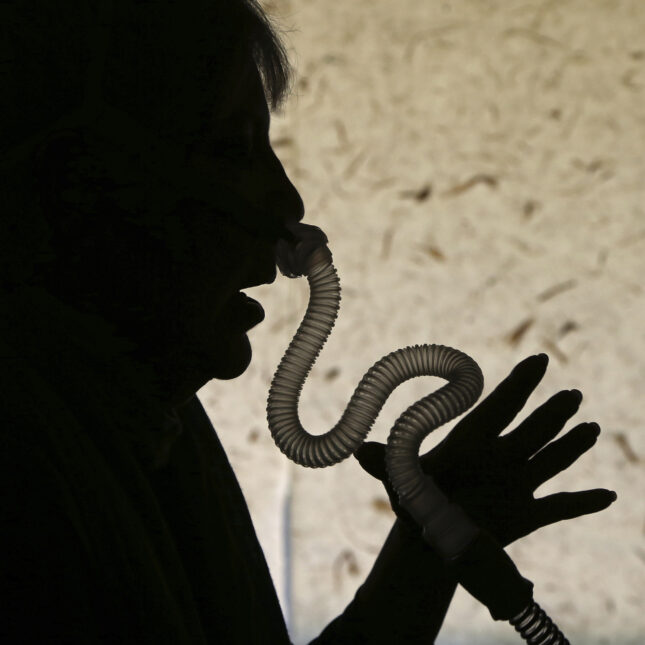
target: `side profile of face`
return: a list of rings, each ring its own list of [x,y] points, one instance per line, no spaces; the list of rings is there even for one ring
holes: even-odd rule
[[[105,171],[108,183],[133,188],[136,207],[112,208],[113,193],[101,189],[102,174],[72,192],[86,199],[57,211],[57,197],[49,199],[51,220],[62,233],[57,260],[41,272],[42,285],[72,306],[96,313],[113,323],[117,333],[134,341],[134,356],[155,370],[164,400],[176,403],[186,400],[210,379],[233,379],[247,370],[252,354],[247,332],[265,318],[260,305],[244,297],[242,289],[274,281],[276,274],[276,242],[289,235],[285,224],[303,219],[304,205],[271,146],[269,136],[270,114],[260,73],[252,64],[229,97],[226,110],[208,114],[200,138],[185,147],[178,167],[173,160],[156,175],[157,184],[140,184],[124,157],[101,151],[97,160],[100,168],[111,159]],[[82,148],[63,138],[60,148],[49,147],[43,186],[54,185],[56,196],[65,189],[77,165],[83,172],[93,168],[94,156],[88,162]],[[197,188],[180,189],[181,199],[170,189],[168,206],[163,202],[164,182],[172,183],[178,172],[194,181]],[[59,177],[58,172],[70,158],[72,166]],[[147,153],[144,164],[150,163],[152,153]]]
[[[213,190],[224,205],[219,213],[199,212],[199,207],[183,215],[185,228],[191,233],[192,262],[170,268],[179,282],[174,288],[178,302],[173,298],[165,303],[168,328],[177,331],[167,350],[176,352],[176,360],[169,360],[167,364],[182,363],[196,368],[195,380],[228,379],[238,376],[248,367],[252,354],[247,331],[264,319],[264,313],[259,304],[245,296],[240,290],[273,281],[276,275],[275,244],[286,232],[285,223],[302,220],[304,205],[271,146],[269,138],[270,114],[259,73],[254,67],[229,110],[214,120],[207,136],[190,150],[189,164],[208,179],[212,177]]]
[[[164,396],[189,396],[211,378],[230,379],[242,374],[252,357],[247,332],[264,318],[262,310],[239,294],[245,288],[275,279],[275,243],[286,234],[285,223],[303,218],[303,203],[269,144],[269,112],[263,79],[270,99],[284,94],[289,72],[285,54],[256,3],[226,1],[189,3],[180,12],[174,3],[99,3],[102,10],[79,12],[75,5],[54,8],[50,3],[17,3],[3,41],[8,47],[8,78],[21,81],[6,88],[11,110],[3,131],[15,147],[7,159],[19,187],[14,212],[18,227],[9,219],[5,229],[16,230],[12,264],[17,265],[15,282],[54,296],[53,305],[84,314],[88,329],[97,317],[109,325],[96,325],[96,344],[102,344],[100,327],[128,340],[135,358],[154,367],[164,382]],[[194,170],[199,190],[192,190],[190,179]],[[115,345],[104,338],[107,353]]]

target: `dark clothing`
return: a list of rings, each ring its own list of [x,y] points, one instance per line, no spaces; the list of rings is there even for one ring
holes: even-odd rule
[[[289,642],[278,600],[241,491],[221,445],[197,397],[170,415],[165,415],[140,386],[147,374],[125,361],[116,361],[113,349],[128,343],[92,328],[92,320],[61,308],[42,317],[49,298],[42,293],[15,300],[3,320],[31,321],[4,331],[8,341],[2,348],[2,427],[1,477],[3,549],[2,553],[0,641],[10,643],[171,643],[280,644]]]
[[[101,319],[67,308],[42,291],[26,290],[0,299],[0,393],[2,408],[0,467],[0,532],[2,539],[0,582],[0,643],[63,643],[72,645],[108,643],[165,644],[281,645],[290,642],[275,590],[240,487],[215,432],[197,397],[168,414],[162,411],[152,374],[131,357],[132,346]],[[419,540],[402,548],[394,529],[368,578],[343,614],[333,620],[311,645],[352,645],[390,643],[428,643],[428,633],[436,633],[455,586],[431,567],[427,575],[418,575],[424,557]],[[437,621],[427,607],[434,602],[440,609]]]

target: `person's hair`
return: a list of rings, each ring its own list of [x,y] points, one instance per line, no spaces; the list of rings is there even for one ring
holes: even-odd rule
[[[3,96],[0,112],[0,227],[0,285],[28,279],[40,263],[51,261],[57,254],[56,234],[52,230],[52,218],[68,217],[82,240],[84,222],[96,227],[96,219],[104,213],[119,211],[129,220],[141,215],[141,209],[169,208],[191,195],[164,196],[162,181],[152,188],[145,158],[159,157],[158,145],[178,155],[208,129],[208,122],[227,110],[251,69],[259,70],[269,105],[276,110],[289,93],[292,72],[285,48],[276,29],[256,0],[192,0],[183,4],[169,0],[68,0],[59,3],[48,0],[15,0],[0,4],[0,84]],[[136,204],[114,201],[114,188],[138,184]]]

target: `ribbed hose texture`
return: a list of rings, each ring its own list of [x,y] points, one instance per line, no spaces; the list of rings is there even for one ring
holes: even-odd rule
[[[307,467],[327,467],[344,460],[360,447],[391,392],[402,383],[417,376],[436,376],[446,379],[448,383],[410,406],[397,420],[388,438],[386,461],[388,476],[404,507],[419,511],[412,516],[430,518],[424,527],[431,544],[454,529],[456,537],[446,540],[448,556],[454,545],[466,546],[477,530],[459,508],[448,501],[429,476],[423,474],[418,456],[421,443],[430,432],[469,409],[482,393],[483,376],[478,365],[463,352],[440,345],[417,345],[392,352],[373,365],[360,381],[338,423],[323,435],[312,435],[303,428],[298,418],[298,402],[306,379],[333,328],[340,307],[340,283],[333,263],[329,260],[316,264],[307,271],[311,297],[304,317],[277,369],[270,388],[267,406],[268,423],[275,443],[290,460]],[[568,645],[568,641],[539,606],[532,601],[522,612],[510,621],[525,641],[533,645]]]
[[[340,283],[334,266],[330,263],[322,263],[313,268],[307,276],[310,289],[310,300],[303,320],[276,370],[269,392],[267,411],[269,427],[276,445],[293,461],[306,467],[326,467],[338,463],[354,453],[363,442],[391,392],[402,383],[417,376],[437,376],[447,379],[449,383],[411,406],[397,421],[388,439],[387,462],[389,476],[399,495],[406,497],[419,492],[424,476],[419,465],[418,454],[421,443],[428,433],[465,411],[478,399],[483,387],[483,376],[477,364],[462,352],[439,345],[419,345],[398,350],[387,355],[370,368],[358,385],[339,421],[332,429],[321,435],[312,435],[303,428],[298,418],[298,402],[305,381],[332,329],[338,314],[340,303]]]
[[[532,602],[523,612],[509,621],[524,640],[530,645],[571,645],[556,625],[536,602]]]

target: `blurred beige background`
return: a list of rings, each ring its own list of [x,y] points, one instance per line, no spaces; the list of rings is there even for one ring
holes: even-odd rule
[[[308,221],[326,230],[344,289],[340,318],[302,394],[301,419],[310,432],[323,432],[336,422],[362,374],[383,355],[407,344],[433,342],[457,347],[477,359],[487,379],[484,396],[524,357],[544,350],[551,358],[549,370],[520,419],[560,389],[580,388],[586,399],[567,429],[582,421],[598,421],[603,430],[595,448],[538,494],[603,486],[617,490],[620,499],[605,513],[547,527],[509,548],[521,572],[535,582],[535,596],[575,644],[635,645],[645,642],[645,454],[643,389],[645,385],[645,185],[645,2],[641,0],[455,0],[276,0],[263,3],[283,26],[298,76],[291,100],[272,122],[272,143],[305,201]],[[200,392],[245,491],[296,645],[307,642],[344,608],[368,572],[393,520],[383,490],[351,459],[331,469],[310,471],[288,463],[272,443],[265,420],[265,402],[272,373],[305,311],[307,283],[279,277],[274,285],[249,290],[266,308],[266,321],[251,332],[255,360],[242,378],[229,382],[212,382]],[[437,643],[483,645],[519,643],[511,627],[491,620],[487,610],[459,589]],[[388,401],[369,438],[385,442],[391,424],[404,408],[439,385],[439,379],[424,378],[403,385]],[[447,429],[423,444],[429,449]]]

